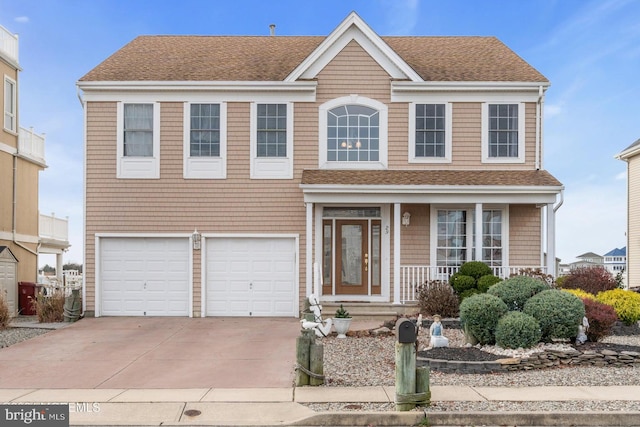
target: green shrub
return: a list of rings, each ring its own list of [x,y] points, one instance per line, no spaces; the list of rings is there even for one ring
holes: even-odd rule
[[[499,319],[495,333],[496,344],[504,348],[516,349],[517,348],[529,348],[539,342],[541,338],[541,331],[539,322],[531,316],[518,311],[511,311]]]
[[[562,288],[569,289],[580,289],[595,295],[600,292],[615,289],[617,286],[616,282],[612,274],[605,268],[601,266],[597,266],[593,267],[583,267],[572,270],[566,277],[562,283]]]
[[[533,296],[525,303],[523,312],[533,317],[539,322],[542,333],[542,340],[548,342],[554,339],[574,339],[577,335],[577,329],[585,315],[585,310],[584,305],[581,299],[572,294],[555,289],[543,291]]]
[[[450,281],[451,285],[457,294],[461,294],[467,290],[476,288],[476,279],[470,276],[464,275],[460,273],[455,273],[457,274],[452,275]]]
[[[481,294],[482,292],[476,288],[472,288],[464,291],[459,295],[459,301],[461,302],[465,299],[473,295]]]
[[[491,274],[492,275],[485,275],[478,279],[477,284],[477,288],[480,292],[484,293],[493,285],[503,280],[500,278]]]
[[[607,305],[598,301],[593,298],[582,298],[585,308],[586,316],[589,323],[589,327],[586,332],[588,340],[594,342],[598,341],[610,334],[613,326],[618,319],[618,317],[613,307]]]
[[[447,282],[435,280],[421,285],[418,290],[418,304],[420,308],[420,312],[425,315],[430,316],[438,314],[444,317],[458,317],[459,311],[459,300],[452,287]]]
[[[534,278],[544,282],[551,287],[557,283],[553,276],[546,273],[539,268],[524,268],[519,270],[519,272],[510,276],[510,277],[519,276],[526,276]]]
[[[640,320],[640,294],[632,291],[619,289],[614,289],[598,293],[596,297],[598,301],[613,307],[620,320],[629,325],[630,325]]]
[[[542,281],[528,276],[514,276],[492,286],[487,293],[498,297],[506,303],[510,311],[521,311],[529,298],[542,291],[550,289],[549,285]]]
[[[556,277],[555,282],[556,286],[560,288],[563,288],[564,281],[565,281],[567,276],[561,276],[557,278]]]
[[[460,274],[473,277],[476,280],[483,276],[487,275],[491,275],[493,272],[491,268],[486,264],[482,262],[478,261],[472,261],[462,264],[459,270]]]
[[[12,318],[12,314],[10,311],[7,299],[5,292],[0,291],[0,330],[5,329],[9,326]]]
[[[464,299],[460,305],[460,320],[462,328],[468,333],[472,335],[481,344],[491,344],[495,343],[495,330],[499,319],[509,311],[506,305],[500,298],[487,294],[477,294]]]

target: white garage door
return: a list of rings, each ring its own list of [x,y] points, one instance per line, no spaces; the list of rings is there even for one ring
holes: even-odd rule
[[[296,297],[296,258],[295,239],[267,237],[263,238],[213,238],[206,241],[206,299],[205,303],[207,316],[272,316],[293,317],[297,316]]]
[[[100,243],[101,260],[100,290],[101,315],[110,316],[189,316],[189,240],[185,238],[101,238]]]

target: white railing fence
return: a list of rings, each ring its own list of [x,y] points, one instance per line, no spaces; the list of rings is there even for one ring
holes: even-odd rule
[[[42,238],[65,241],[68,241],[68,218],[59,218],[54,215],[46,215],[39,213],[39,236]]]
[[[4,27],[0,26],[0,51],[9,58],[18,64],[18,36],[13,34]]]
[[[419,286],[434,280],[448,281],[451,276],[459,271],[459,267],[419,266],[406,265],[400,267],[401,279],[401,299],[402,303],[410,303],[417,302]],[[499,266],[497,267],[491,267],[495,276],[502,278],[507,278],[513,275],[518,274],[524,270],[539,270],[543,273],[546,273],[546,267],[542,266],[515,266],[503,267]]]
[[[45,138],[44,134],[41,135],[34,132],[33,128],[27,129],[20,127],[18,137],[19,153],[30,158],[42,163],[45,163]]]

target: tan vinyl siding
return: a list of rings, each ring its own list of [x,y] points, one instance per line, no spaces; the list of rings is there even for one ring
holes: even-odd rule
[[[422,204],[401,204],[401,217],[406,212],[410,212],[410,226],[402,226],[401,233],[401,265],[415,265],[424,266],[430,264],[430,205]]]
[[[541,211],[534,205],[510,205],[509,210],[509,266],[524,266],[528,267],[541,265],[540,255],[541,247]]]
[[[16,218],[16,233],[31,236],[37,239],[39,224],[38,197],[38,182],[40,167],[28,161],[18,158],[16,180],[17,186],[16,209],[17,213]],[[8,182],[12,182],[11,178]]]
[[[627,271],[627,279],[629,287],[634,288],[640,287],[640,263],[638,259],[640,255],[640,156],[636,155],[628,160],[628,218]]]
[[[92,142],[87,151],[87,301],[89,310],[94,309],[95,299],[94,291],[95,281],[94,247],[95,233],[191,233],[196,229],[201,233],[277,233],[298,234],[303,249],[305,232],[305,210],[297,180],[250,180],[249,175],[249,103],[228,103],[228,174],[226,180],[183,180],[183,103],[161,103],[161,178],[157,180],[116,179],[115,103],[89,103],[88,110],[87,138]],[[200,265],[194,267],[194,312],[200,313]],[[301,279],[305,274],[303,261],[300,265]],[[301,250],[300,259],[305,259]]]
[[[486,167],[481,164],[481,141],[482,137],[481,128],[481,103],[454,103],[452,110],[452,163],[450,166],[456,169]]]

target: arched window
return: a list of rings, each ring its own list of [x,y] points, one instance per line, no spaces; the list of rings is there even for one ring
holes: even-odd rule
[[[327,161],[345,161],[349,162],[368,161],[379,161],[379,112],[372,108],[361,105],[344,105],[329,110],[327,114]]]
[[[388,113],[386,105],[375,100],[355,95],[351,95],[326,102],[319,109],[319,168],[339,168],[382,169],[387,168],[387,121]]]

